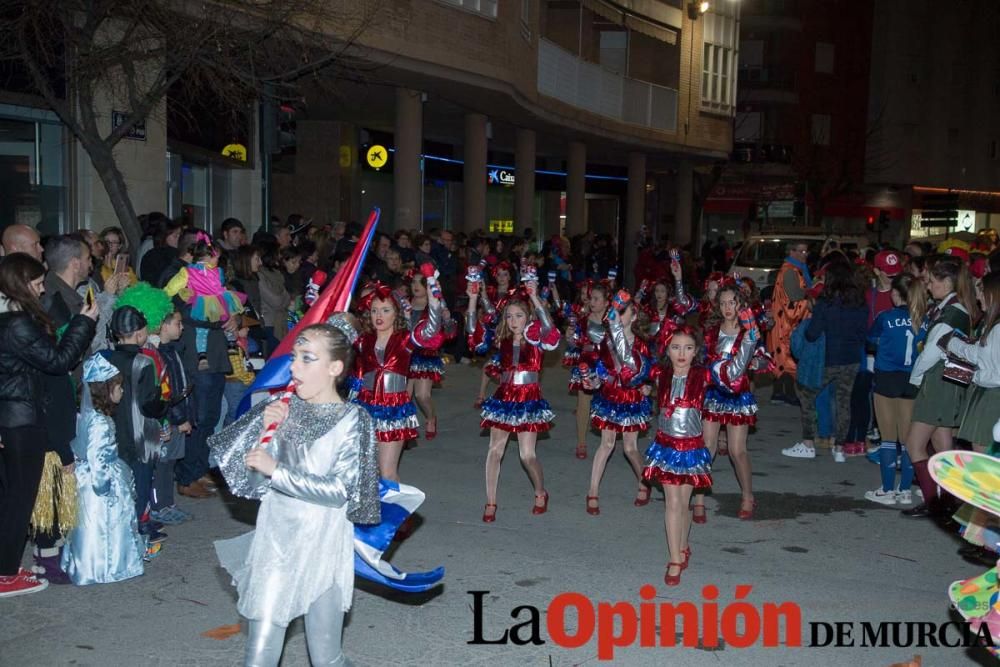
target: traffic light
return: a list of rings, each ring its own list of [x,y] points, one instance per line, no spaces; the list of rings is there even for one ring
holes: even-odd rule
[[[874,215],[868,215],[866,221],[866,230],[870,232],[875,232],[875,224],[876,220]]]

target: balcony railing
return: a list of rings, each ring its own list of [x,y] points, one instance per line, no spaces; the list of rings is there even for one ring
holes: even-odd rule
[[[582,60],[548,40],[540,39],[538,54],[538,89],[540,93],[560,100],[575,107],[624,122],[669,132],[677,132],[677,90],[635,79],[631,79],[609,71],[596,64]]]

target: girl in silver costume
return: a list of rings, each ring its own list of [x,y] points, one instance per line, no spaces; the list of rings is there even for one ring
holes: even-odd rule
[[[291,369],[295,394],[260,404],[210,441],[232,493],[245,497],[263,497],[254,532],[215,544],[221,564],[232,576],[239,593],[238,610],[250,621],[245,663],[249,667],[278,665],[288,623],[304,614],[308,649],[312,665],[346,665],[341,646],[343,618],[351,603],[354,576],[353,523],[379,523],[377,452],[371,418],[363,407],[343,401],[336,386],[352,362],[352,329],[346,320],[331,317],[331,324],[306,326],[295,340]],[[272,440],[261,436],[273,432]]]

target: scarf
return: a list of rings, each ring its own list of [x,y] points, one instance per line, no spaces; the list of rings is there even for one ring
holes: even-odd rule
[[[807,289],[812,288],[812,279],[807,265],[799,260],[791,257],[786,257],[785,262],[790,264],[799,269],[803,276]]]

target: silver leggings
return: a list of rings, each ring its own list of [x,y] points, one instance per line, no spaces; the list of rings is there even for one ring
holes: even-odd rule
[[[342,630],[344,614],[342,610],[342,596],[339,587],[335,585],[313,602],[304,617],[307,644],[311,664],[315,667],[337,667],[347,664],[341,645]],[[249,625],[249,635],[246,648],[245,667],[277,667],[281,657],[287,627],[264,621],[250,620]]]

